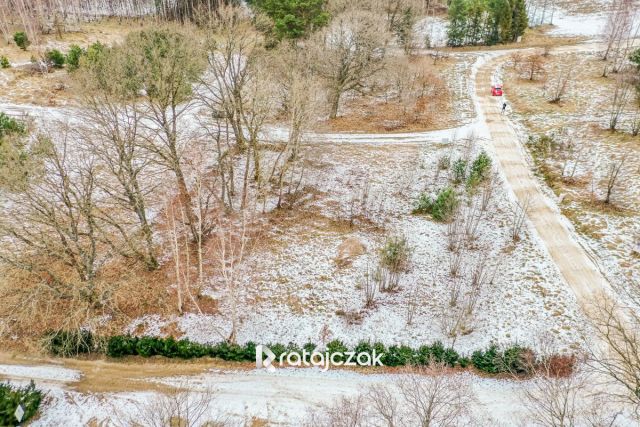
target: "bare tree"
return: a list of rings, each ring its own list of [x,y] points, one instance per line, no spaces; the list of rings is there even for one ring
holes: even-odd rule
[[[606,43],[606,47],[603,53],[603,60],[607,60],[612,52],[616,52],[624,42],[630,36],[633,26],[633,22],[635,14],[635,7],[632,0],[614,0],[610,7],[610,11],[607,17],[607,21],[604,28],[604,38]]]
[[[614,160],[609,164],[605,178],[606,188],[606,194],[604,202],[606,204],[610,204],[612,195],[617,185],[621,170],[624,165],[627,156],[625,155],[618,160]]]
[[[218,165],[226,176],[227,207],[233,208],[236,191],[235,177],[241,178],[240,210],[252,204],[249,196],[251,180],[256,183],[257,196],[262,198],[265,204],[270,182],[276,181],[282,187],[290,158],[285,153],[289,144],[275,148],[279,153],[271,165],[263,165],[263,148],[260,139],[265,122],[275,109],[276,90],[275,77],[271,70],[271,59],[260,46],[258,34],[251,27],[245,12],[241,8],[227,7],[208,17],[208,28],[207,47],[210,52],[208,56],[208,71],[200,81],[199,100],[209,115],[209,120],[204,124],[209,134],[217,141]],[[290,134],[297,139],[290,144],[298,147],[306,117],[305,111],[296,110],[297,119],[294,123],[297,133]],[[228,137],[229,129],[233,130],[233,142]],[[239,173],[235,172],[236,164],[244,169]],[[242,161],[237,160],[238,155],[243,157]],[[220,144],[221,136],[225,144]]]
[[[610,399],[630,405],[634,411],[636,418],[640,418],[640,318],[633,307],[622,307],[605,294],[597,298],[598,303],[592,310],[597,340],[593,340],[589,346],[590,356],[587,362],[596,372],[604,376],[607,387],[607,393]],[[637,288],[633,288],[629,282],[627,293],[628,300],[637,302],[637,296],[632,292],[637,292]]]
[[[305,420],[302,425],[305,427],[364,427],[369,426],[369,417],[367,413],[367,403],[364,395],[358,395],[352,398],[344,397],[338,399],[330,405],[309,411]]]
[[[631,78],[624,73],[617,75],[615,88],[611,100],[611,104],[609,118],[609,130],[614,131],[618,125],[620,117],[628,104],[630,98],[633,94],[633,84]]]
[[[566,95],[574,77],[574,66],[569,64],[560,64],[551,71],[551,77],[545,82],[545,86],[549,102],[554,103],[558,103],[562,101]]]
[[[85,144],[83,148],[95,154],[108,172],[98,183],[101,190],[110,196],[112,205],[100,210],[101,218],[118,231],[119,236],[123,238],[126,244],[123,249],[108,240],[111,247],[125,256],[138,258],[151,270],[158,268],[158,262],[153,237],[154,233],[148,214],[149,198],[155,187],[150,184],[159,178],[159,174],[149,173],[151,160],[143,150],[143,115],[128,89],[129,80],[121,57],[116,54],[110,54],[86,65],[77,77],[83,89],[83,121],[78,133]],[[121,217],[114,217],[113,210],[128,210],[135,218],[137,225],[132,232],[123,223]]]
[[[86,288],[86,298],[95,298],[92,291],[94,282],[102,266],[111,255],[100,243],[99,221],[95,207],[98,202],[96,183],[97,170],[95,158],[85,153],[72,153],[67,140],[69,133],[62,130],[62,138],[54,144],[49,138],[39,137],[36,150],[43,162],[41,175],[31,179],[24,191],[3,194],[9,203],[2,203],[3,208],[0,232],[6,242],[0,253],[0,260],[29,273],[59,294],[69,297],[74,293],[74,285],[80,284]],[[71,276],[54,268],[58,262],[72,270],[75,274]]]
[[[545,72],[545,59],[542,55],[538,54],[532,54],[522,59],[519,63],[519,73],[525,76],[528,80],[532,81],[537,78],[543,76]]]
[[[167,393],[159,395],[153,399],[142,404],[137,404],[136,416],[124,415],[119,416],[117,420],[112,420],[118,424],[120,420],[125,425],[156,427],[170,427],[174,426],[191,427],[209,426],[214,427],[223,427],[229,424],[222,414],[216,412],[214,406],[218,393],[216,389],[207,388],[203,391],[190,391],[189,383],[182,386],[172,390]]]
[[[192,139],[187,135],[184,123],[181,119],[191,110],[193,99],[192,84],[196,82],[204,70],[204,63],[202,55],[192,38],[177,28],[166,27],[157,29],[130,34],[122,48],[128,61],[135,67],[135,75],[147,94],[143,99],[146,108],[144,112],[145,119],[150,125],[146,127],[148,132],[145,148],[154,155],[154,160],[172,172],[176,181],[176,187],[183,206],[193,241],[197,241],[202,233],[197,227],[197,220],[187,177],[184,170],[184,148]]]
[[[213,234],[211,244],[213,245],[212,256],[219,272],[225,292],[225,300],[228,310],[228,314],[231,324],[231,329],[227,338],[228,342],[235,343],[237,335],[242,319],[242,310],[244,298],[244,292],[242,288],[243,277],[241,273],[243,262],[249,249],[251,218],[247,211],[243,211],[235,218],[219,215],[218,224]]]
[[[367,80],[383,69],[388,38],[384,21],[381,17],[370,12],[362,11],[349,11],[335,17],[332,24],[323,32],[314,38],[313,44],[316,54],[315,69],[325,82],[329,95],[329,118],[337,118],[341,100],[344,94],[352,91],[361,92],[366,89]]]
[[[370,268],[369,263],[367,265],[361,285],[363,289],[365,308],[371,308],[375,306],[375,302],[378,285],[376,281],[374,280],[373,273]]]
[[[513,208],[513,214],[511,224],[511,236],[513,241],[516,242],[520,240],[520,236],[524,226],[530,207],[531,200],[527,197],[522,203],[517,201]]]
[[[330,406],[310,411],[304,426],[335,427],[385,426],[390,427],[400,426],[449,427],[472,424],[473,420],[469,408],[476,401],[466,376],[451,374],[444,365],[435,362],[426,367],[407,368],[393,384],[378,384],[371,387],[368,391],[353,397],[339,399]]]
[[[432,363],[427,367],[413,368],[397,380],[396,385],[400,392],[400,397],[409,425],[432,426],[455,426],[469,419],[469,406],[474,402],[475,397],[469,385],[464,377],[446,372],[446,368],[443,364]]]

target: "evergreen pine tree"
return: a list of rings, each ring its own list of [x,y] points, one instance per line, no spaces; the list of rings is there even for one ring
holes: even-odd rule
[[[525,0],[514,0],[513,11],[512,15],[511,28],[511,40],[516,41],[518,37],[523,35],[528,25],[528,18],[526,10]]]
[[[468,11],[467,16],[468,16],[466,36],[467,36],[467,42],[474,45],[481,44],[485,41],[484,39],[486,34],[488,13],[486,0],[470,0],[468,3]]]
[[[490,16],[488,25],[487,34],[484,41],[489,45],[510,41],[511,41],[512,11],[509,0],[489,0],[488,7]]]
[[[448,36],[448,46],[461,46],[465,43],[467,27],[466,25],[467,17],[467,0],[451,0],[449,7],[449,24],[447,36]]]

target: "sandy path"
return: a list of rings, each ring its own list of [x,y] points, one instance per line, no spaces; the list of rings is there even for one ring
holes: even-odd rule
[[[490,93],[491,79],[495,69],[504,58],[496,58],[481,66],[478,70],[475,83],[479,115],[483,115],[495,154],[508,183],[521,205],[529,204],[528,217],[566,282],[571,287],[584,311],[588,316],[593,303],[610,290],[608,282],[584,248],[577,241],[570,228],[568,221],[554,204],[543,192],[527,161],[525,152],[507,115],[501,114],[497,101]]]

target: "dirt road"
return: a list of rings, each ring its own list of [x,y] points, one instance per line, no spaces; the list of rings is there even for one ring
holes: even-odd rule
[[[499,63],[506,59],[498,57],[489,61],[478,69],[475,82],[478,114],[484,118],[495,154],[508,183],[521,206],[528,205],[528,217],[566,282],[574,292],[580,305],[587,314],[593,311],[593,303],[604,297],[610,290],[608,282],[584,248],[577,241],[575,235],[571,232],[569,223],[543,192],[527,161],[525,152],[507,115],[501,114],[499,104],[490,92],[492,76]]]

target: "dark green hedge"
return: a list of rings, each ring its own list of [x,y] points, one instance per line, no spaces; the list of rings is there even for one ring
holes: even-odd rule
[[[478,370],[493,374],[508,372],[527,374],[534,352],[526,347],[513,346],[500,351],[497,346],[490,346],[488,349],[474,352],[471,358],[464,357],[451,348],[447,348],[440,342],[435,342],[432,346],[424,345],[415,349],[405,345],[398,346],[394,345],[387,347],[383,344],[363,341],[351,349],[338,339],[327,344],[326,349],[329,353],[343,353],[351,350],[357,353],[370,353],[383,354],[381,361],[386,366],[392,367],[414,365],[427,365],[432,362],[443,363],[451,367],[468,367],[472,365]],[[230,361],[255,361],[255,343],[249,342],[243,345],[229,344],[224,342],[216,344],[201,344],[192,342],[186,339],[176,340],[172,338],[140,337],[126,336],[114,336],[109,339],[106,354],[111,357],[119,357],[137,355],[145,357],[156,356],[189,359],[207,356]],[[284,353],[293,351],[300,352],[304,349],[310,352],[316,348],[315,344],[309,343],[301,347],[291,343],[287,345],[279,344],[271,344],[267,345],[277,357]]]
[[[88,331],[72,332],[63,331],[48,334],[45,341],[47,349],[55,355],[68,356],[84,353],[106,353],[109,357],[140,356],[144,357],[161,356],[171,358],[190,359],[204,357],[218,358],[227,361],[254,361],[256,344],[252,342],[241,345],[222,342],[215,344],[201,344],[184,339],[180,340],[147,336],[139,337],[128,335],[119,335],[108,338],[96,338]],[[535,364],[535,353],[530,348],[514,345],[502,350],[493,344],[486,349],[473,352],[470,358],[461,355],[452,348],[448,348],[438,341],[431,345],[423,345],[417,348],[401,345],[392,345],[388,347],[381,343],[362,341],[351,349],[338,339],[327,343],[326,350],[329,354],[351,351],[357,353],[382,354],[381,362],[386,366],[393,367],[415,365],[425,366],[432,362],[445,364],[451,367],[465,368],[472,366],[478,370],[489,374],[512,373],[523,375],[530,374],[530,370]],[[292,342],[287,345],[277,343],[267,345],[278,359],[282,353],[306,351],[310,353],[317,347],[314,343],[308,343],[300,347]]]
[[[15,417],[16,410],[19,404],[23,406],[24,414],[22,421],[23,423],[35,415],[42,400],[43,396],[42,392],[36,388],[34,382],[32,381],[27,387],[15,387],[8,383],[0,384],[0,426],[13,426],[18,425],[18,421]]]

